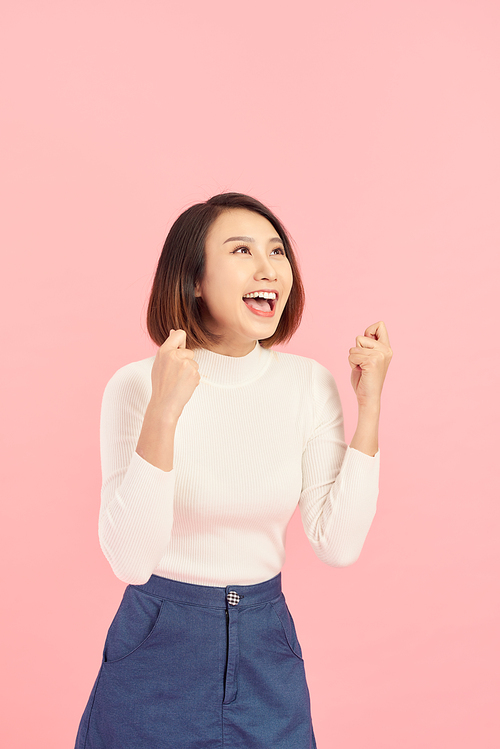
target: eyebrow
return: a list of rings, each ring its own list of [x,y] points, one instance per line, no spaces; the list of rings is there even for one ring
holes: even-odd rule
[[[234,236],[236,237],[231,237],[227,239],[224,243],[226,243],[232,241],[240,241],[255,242],[255,239],[251,237],[245,236]],[[279,241],[282,245],[283,243],[280,237],[273,237],[269,239],[269,242],[274,242]]]

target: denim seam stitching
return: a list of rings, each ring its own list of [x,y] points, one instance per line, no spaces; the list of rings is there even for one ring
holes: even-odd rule
[[[279,614],[274,605],[271,603],[272,610],[273,610],[280,624],[286,639],[288,646],[295,657],[301,661],[303,661],[303,657],[296,653],[291,644],[288,636],[286,630],[285,626]]]
[[[147,636],[143,639],[139,645],[138,645],[132,650],[123,656],[117,659],[109,660],[104,661],[104,665],[109,664],[113,664],[123,660],[130,656],[144,645],[148,639],[152,636],[156,629],[158,624],[163,607],[163,601],[161,602],[155,621],[153,627]]]
[[[99,682],[101,678],[102,674],[102,663],[101,666],[95,687],[94,695],[92,700],[92,704],[90,707],[85,733],[84,740],[83,749],[87,746],[88,736],[89,736],[90,722],[92,715],[92,713],[96,699]]]
[[[222,606],[206,604],[194,603],[187,601],[169,598],[170,597],[164,597],[141,590],[135,586],[130,586],[132,587],[145,595],[155,598],[161,601],[168,601],[175,604],[180,604],[199,608],[219,610],[225,610],[227,606]],[[274,601],[278,601],[281,596],[281,594],[273,598],[246,605],[244,604],[239,605],[239,609],[248,609],[253,608],[270,603]]]

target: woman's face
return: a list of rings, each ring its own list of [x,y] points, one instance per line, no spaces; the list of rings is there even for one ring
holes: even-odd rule
[[[254,348],[256,340],[269,338],[275,332],[292,287],[292,270],[283,245],[271,223],[261,215],[246,209],[237,208],[225,210],[213,223],[208,233],[205,246],[205,272],[203,280],[195,289],[195,294],[202,297],[208,309],[205,321],[211,331],[224,336],[221,343],[212,349],[217,353],[234,356],[244,356]],[[242,299],[244,295],[257,291],[276,292],[275,300]]]

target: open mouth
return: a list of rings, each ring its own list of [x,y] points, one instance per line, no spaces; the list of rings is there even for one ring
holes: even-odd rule
[[[262,312],[273,312],[275,308],[277,299],[267,298],[262,297],[264,296],[256,296],[254,297],[242,297],[243,301],[252,309]]]

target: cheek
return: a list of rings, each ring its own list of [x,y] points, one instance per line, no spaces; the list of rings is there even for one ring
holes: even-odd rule
[[[291,288],[293,280],[293,274],[291,265],[289,261],[287,263],[286,269],[283,269],[282,278],[288,281],[290,288]]]
[[[293,284],[293,276],[291,268],[288,274],[288,295],[289,297]]]
[[[230,299],[221,294],[214,294],[209,299],[207,305],[212,316],[217,319],[226,319],[232,312],[234,315],[235,307],[235,302],[234,297]]]

